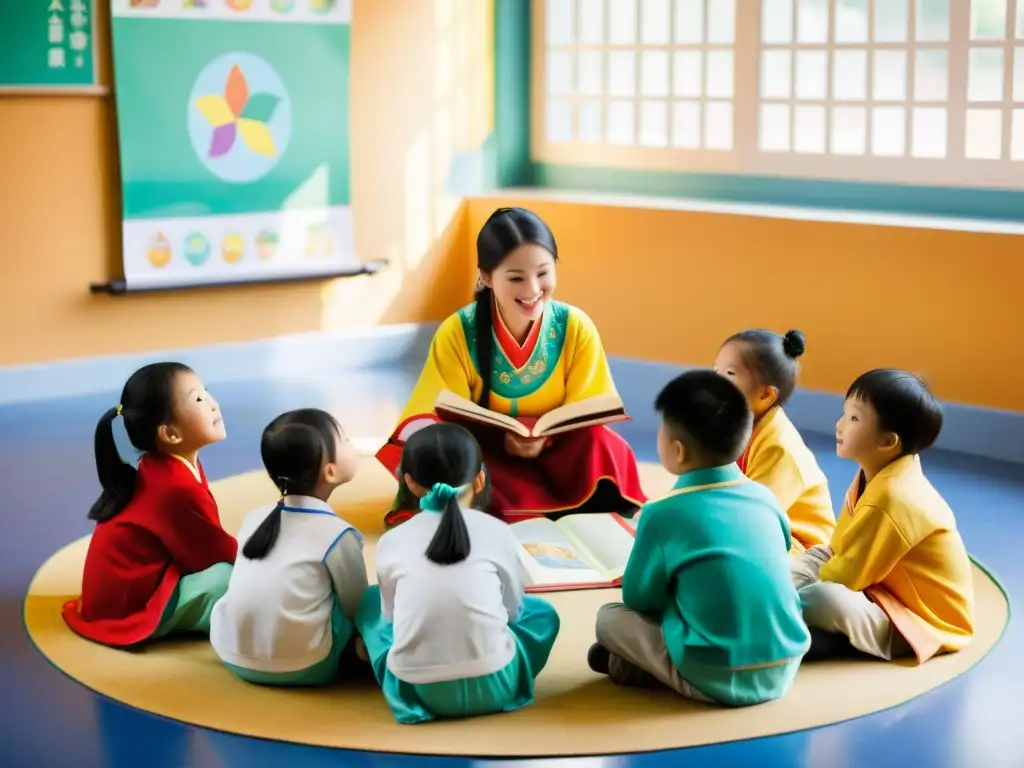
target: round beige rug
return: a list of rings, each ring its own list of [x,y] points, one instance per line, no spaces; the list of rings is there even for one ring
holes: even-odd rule
[[[376,686],[361,684],[314,690],[283,690],[244,684],[222,667],[209,645],[201,640],[165,640],[142,651],[124,652],[93,644],[72,634],[60,617],[61,604],[79,593],[87,536],[56,553],[37,571],[26,598],[24,614],[27,631],[40,652],[74,680],[119,702],[176,720],[226,732],[311,745],[381,752],[489,757],[600,755],[670,749],[765,736],[826,725],[899,705],[959,676],[983,658],[999,639],[1008,619],[1008,603],[998,584],[981,568],[975,567],[977,632],[973,642],[961,653],[935,658],[922,666],[868,661],[805,663],[790,694],[778,701],[748,709],[732,710],[704,707],[670,693],[620,689],[587,668],[586,652],[593,639],[594,615],[601,604],[618,598],[617,589],[547,594],[560,613],[563,626],[548,665],[537,681],[536,704],[513,713],[411,726],[396,724]],[[337,491],[331,502],[336,510],[365,533],[372,582],[373,546],[382,529],[382,518],[395,491],[395,481],[371,457],[364,457],[358,479]],[[212,483],[225,527],[234,532],[248,510],[276,499],[275,489],[261,470]],[[657,465],[643,465],[644,489],[652,496],[668,491],[673,480]]]

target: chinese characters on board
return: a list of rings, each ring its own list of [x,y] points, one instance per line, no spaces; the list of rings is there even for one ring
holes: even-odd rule
[[[50,0],[47,11],[47,37],[49,45],[47,62],[50,69],[63,69],[69,66],[79,70],[85,66],[87,52],[90,46],[89,33],[90,27],[89,10],[85,0]]]

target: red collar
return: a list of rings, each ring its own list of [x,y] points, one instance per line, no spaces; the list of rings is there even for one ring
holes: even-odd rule
[[[521,347],[507,328],[496,305],[492,308],[492,316],[496,318],[493,323],[495,333],[500,347],[509,360],[515,370],[525,368],[536,348],[540,334],[540,330],[543,324],[543,317],[533,323],[526,339]]]

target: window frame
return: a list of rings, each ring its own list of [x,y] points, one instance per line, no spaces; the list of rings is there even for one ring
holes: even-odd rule
[[[742,159],[736,135],[739,72],[742,65],[748,74],[751,63],[739,61],[736,52],[739,47],[739,24],[732,46],[711,44],[676,46],[672,44],[652,45],[638,43],[631,45],[614,45],[606,42],[600,45],[571,45],[571,51],[599,50],[607,53],[615,50],[668,51],[670,56],[669,68],[668,95],[655,99],[668,104],[668,146],[589,144],[577,141],[569,143],[552,143],[547,140],[546,123],[547,44],[546,39],[546,0],[531,0],[531,72],[530,103],[531,161],[537,163],[551,163],[587,166],[597,164],[601,166],[626,170],[667,170],[730,173],[742,173]],[[728,48],[734,52],[734,87],[731,101],[733,117],[733,141],[731,150],[692,149],[671,146],[671,114],[673,101],[698,101],[673,97],[671,52],[680,49],[708,51]],[[622,97],[638,106],[644,99],[639,93],[640,59],[638,55],[636,71],[637,91],[632,97]],[[575,93],[563,98],[574,103],[599,98],[605,102],[611,100],[607,94],[597,97],[583,97]],[[675,0],[669,0],[671,25],[674,18]],[[574,7],[574,24],[580,0],[572,0]],[[609,0],[605,0],[605,26],[607,30],[607,9]],[[703,108],[708,99],[702,95],[699,100]],[[638,16],[643,0],[636,0]],[[747,0],[734,0],[737,8]],[[634,112],[634,129],[636,134],[637,116]],[[602,75],[607,82],[607,66]],[[710,99],[714,101],[728,101],[724,99]]]
[[[947,50],[947,97],[945,102],[915,102],[913,79],[917,44],[913,34],[917,0],[908,0],[908,41],[899,43],[834,43],[836,0],[827,0],[829,19],[827,43],[803,44],[769,45],[761,43],[762,0],[736,0],[736,28],[734,37],[733,144],[731,151],[672,148],[669,123],[669,146],[613,145],[606,143],[550,143],[546,136],[546,12],[547,0],[531,0],[530,158],[533,163],[578,166],[608,170],[748,175],[784,179],[966,188],[988,188],[1024,191],[1024,160],[1011,160],[1014,111],[1018,111],[1024,121],[1024,101],[1014,101],[1015,54],[1024,55],[1024,39],[1016,39],[1018,11],[1024,0],[1006,0],[1006,33],[1002,40],[970,40],[972,3],[950,0],[949,37],[945,43],[922,43],[922,47]],[[767,152],[759,148],[761,98],[759,83],[762,52],[768,48],[796,50],[808,48],[829,50],[826,100],[798,101],[792,92],[789,99],[767,101],[789,104],[791,111],[799,103],[823,104],[826,108],[825,153]],[[830,154],[829,106],[851,106],[864,108],[867,139],[870,143],[871,71],[872,52],[886,48],[907,51],[907,84],[903,102],[884,102],[904,109],[904,155],[896,157],[869,155],[870,145],[859,155]],[[1003,49],[1003,97],[1001,102],[968,102],[969,50],[982,47]],[[1000,159],[978,159],[965,157],[967,110],[971,108],[999,108],[1003,114]],[[834,101],[832,52],[840,47],[868,51],[867,91],[862,101]],[[946,110],[946,157],[922,158],[911,156],[914,106],[943,106]],[[624,48],[638,51],[675,49],[674,45],[648,46],[638,41]],[[869,1],[869,41],[872,37],[874,15]],[[659,97],[671,107],[674,99],[669,79],[669,97]],[[606,43],[596,47],[605,52],[616,48]],[[581,95],[574,93],[564,97],[577,103]],[[631,101],[639,105],[643,98],[636,92]],[[675,2],[670,2],[670,12],[674,20]],[[579,3],[574,0],[574,24]],[[704,43],[703,50],[718,47]],[[643,2],[637,1],[638,16]],[[641,76],[638,56],[637,79]]]

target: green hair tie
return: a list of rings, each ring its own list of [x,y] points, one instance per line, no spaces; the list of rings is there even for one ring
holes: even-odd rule
[[[444,510],[450,500],[457,497],[463,489],[460,487],[457,488],[445,483],[435,483],[427,495],[421,498],[420,503],[420,509],[428,511],[440,512]]]

